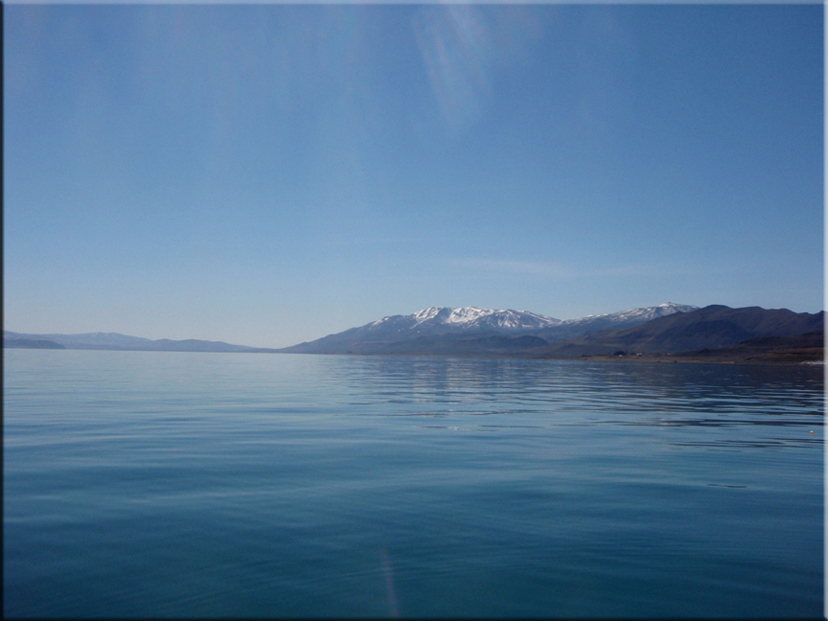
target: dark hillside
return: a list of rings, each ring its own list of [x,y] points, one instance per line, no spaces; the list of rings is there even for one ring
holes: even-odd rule
[[[694,311],[657,318],[643,325],[632,328],[598,332],[577,339],[551,344],[544,353],[551,356],[595,355],[620,350],[640,352],[679,352],[732,347],[749,339],[767,337],[790,337],[824,329],[824,312],[814,313],[795,313],[786,309],[767,310],[757,307],[734,309],[719,304]]]

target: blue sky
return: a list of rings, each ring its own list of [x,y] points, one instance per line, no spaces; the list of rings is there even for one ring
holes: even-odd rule
[[[260,346],[282,347],[430,305],[525,309],[563,319],[667,302],[759,306],[813,312],[823,309],[823,7],[819,5],[709,5],[103,6],[6,6],[4,10],[4,328],[24,333],[114,331],[152,338],[197,338]]]

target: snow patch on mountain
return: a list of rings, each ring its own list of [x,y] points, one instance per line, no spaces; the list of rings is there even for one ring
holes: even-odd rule
[[[562,323],[570,324],[601,319],[619,323],[623,323],[638,320],[648,321],[658,317],[665,316],[679,312],[687,312],[698,309],[698,307],[667,302],[654,307],[648,307],[638,308],[612,313],[597,315],[588,315],[584,317],[574,319],[566,320]]]
[[[413,330],[442,327],[466,330],[486,329],[519,330],[539,329],[560,324],[561,320],[525,311],[518,311],[510,309],[486,309],[472,306],[456,308],[446,307],[430,307],[416,312],[411,315],[385,317],[369,325],[375,327],[394,324],[400,327],[407,324]]]
[[[398,315],[385,317],[365,327],[389,327],[393,325],[397,329],[408,329],[420,332],[425,329],[442,327],[460,329],[466,331],[491,329],[510,331],[540,330],[558,327],[571,327],[586,323],[590,324],[595,323],[624,325],[634,323],[641,323],[659,317],[675,313],[694,310],[698,307],[667,302],[654,307],[646,307],[599,315],[590,315],[576,319],[562,320],[526,311],[520,311],[509,309],[488,309],[470,306],[457,308],[445,307],[431,307],[420,310],[410,315]]]

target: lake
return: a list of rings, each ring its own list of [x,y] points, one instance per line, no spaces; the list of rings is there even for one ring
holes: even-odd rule
[[[17,617],[494,616],[541,617],[823,616],[823,515],[824,369],[820,366],[771,366],[416,357],[378,357],[4,349],[4,615]]]

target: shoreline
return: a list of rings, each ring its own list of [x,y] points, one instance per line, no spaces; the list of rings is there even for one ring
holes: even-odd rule
[[[816,350],[786,350],[729,355],[725,352],[704,354],[697,352],[670,354],[599,355],[582,356],[578,359],[587,360],[674,363],[683,363],[748,364],[767,364],[771,365],[790,364],[801,364],[826,365],[823,348]]]

